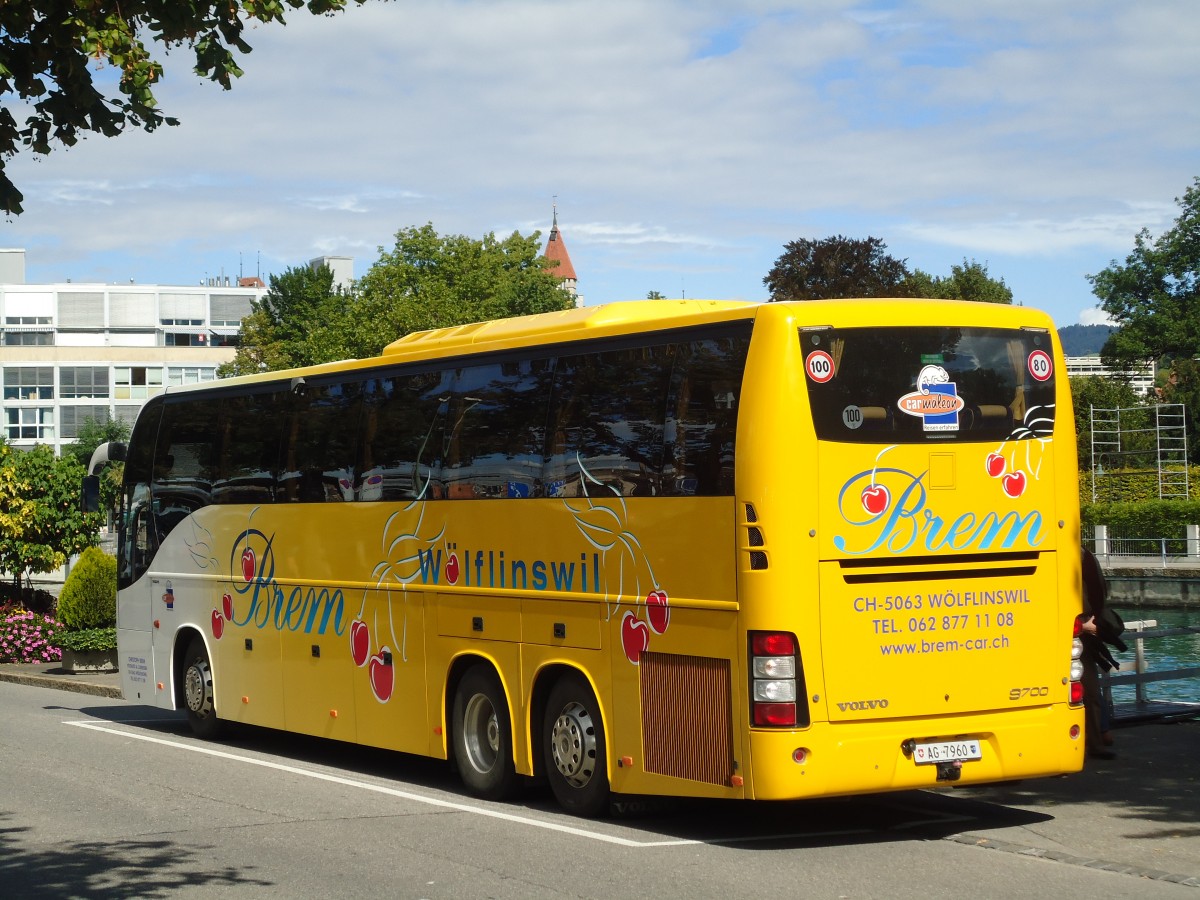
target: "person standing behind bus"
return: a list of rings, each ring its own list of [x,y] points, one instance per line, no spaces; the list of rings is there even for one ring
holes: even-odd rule
[[[1103,614],[1107,598],[1107,583],[1097,559],[1087,547],[1082,547],[1083,617],[1081,629],[1084,699],[1086,714],[1085,740],[1088,756],[1104,759],[1113,759],[1117,755],[1110,748],[1113,742],[1110,726],[1108,705],[1102,694],[1099,673],[1117,667],[1098,632],[1099,617]]]

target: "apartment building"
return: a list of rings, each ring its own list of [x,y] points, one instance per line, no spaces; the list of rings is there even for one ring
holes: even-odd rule
[[[57,451],[74,440],[80,427],[88,418],[121,420],[131,425],[144,401],[169,386],[215,380],[218,366],[234,357],[242,319],[267,291],[260,279],[212,279],[194,286],[79,283],[26,285],[24,251],[0,249],[0,433],[16,448],[48,443]]]

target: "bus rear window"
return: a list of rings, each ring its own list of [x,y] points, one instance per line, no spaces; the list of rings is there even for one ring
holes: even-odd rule
[[[923,326],[890,328],[806,329],[800,330],[810,402],[817,435],[822,440],[864,443],[916,443],[936,441],[990,441],[1046,438],[1054,428],[1055,374],[1050,334],[1038,330]]]

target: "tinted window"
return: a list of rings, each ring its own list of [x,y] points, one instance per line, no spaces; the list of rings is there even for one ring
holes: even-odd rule
[[[134,582],[145,572],[157,550],[158,538],[153,519],[150,488],[153,471],[155,443],[159,428],[162,411],[161,403],[150,403],[144,408],[136,421],[129,444],[124,469],[122,506],[118,553],[118,588],[125,588]]]
[[[442,460],[442,477],[449,498],[528,498],[542,496],[541,479],[545,445],[546,418],[553,368],[549,359],[502,362],[455,369],[444,434]]]
[[[442,425],[450,399],[450,377],[438,371],[374,377],[365,381],[361,470],[356,480],[356,498],[364,500],[395,500],[421,498],[436,499],[445,495],[439,480],[442,445]]]
[[[270,503],[274,499],[278,482],[281,442],[288,409],[290,392],[274,392],[222,397],[217,437],[218,451],[212,489],[213,502],[225,504],[234,503]]]
[[[806,361],[806,380],[818,437],[826,440],[875,443],[904,443],[937,440],[1002,441],[1049,437],[1054,427],[1055,379],[1050,335],[1038,331],[975,328],[917,327],[806,330],[799,333]]]
[[[302,385],[292,391],[284,444],[285,450],[279,489],[280,502],[317,502],[350,500],[354,497],[361,389],[358,383],[310,383]]]

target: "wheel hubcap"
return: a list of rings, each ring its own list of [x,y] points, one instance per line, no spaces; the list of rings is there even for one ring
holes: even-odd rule
[[[204,716],[211,710],[211,696],[207,674],[207,666],[202,662],[198,661],[189,667],[186,673],[184,682],[185,700],[190,711],[197,715]]]
[[[500,751],[500,726],[496,712],[490,700],[484,694],[476,694],[467,703],[464,715],[464,743],[468,762],[477,772],[486,773],[492,770],[498,760]]]
[[[595,730],[589,713],[580,703],[572,702],[563,708],[554,723],[550,740],[554,764],[561,775],[572,787],[581,788],[591,780],[596,768],[596,747]]]

